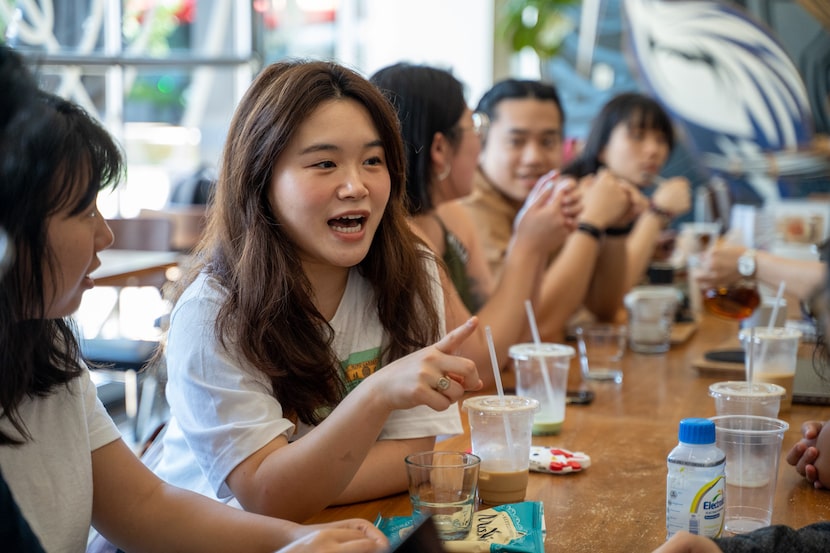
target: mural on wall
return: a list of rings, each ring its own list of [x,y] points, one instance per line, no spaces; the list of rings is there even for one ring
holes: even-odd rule
[[[591,54],[590,66],[587,73],[579,69],[579,44],[582,30],[578,24],[565,38],[561,49],[556,56],[548,60],[546,70],[541,73],[557,86],[564,108],[566,125],[565,132],[569,139],[584,140],[593,119],[605,103],[618,94],[631,91],[645,92],[645,88],[635,80],[624,44],[626,40],[622,14],[624,0],[599,0],[594,42]],[[706,185],[707,175],[696,159],[691,156],[685,139],[681,136],[661,174],[666,177],[673,176],[684,176],[696,187]],[[579,6],[562,10],[575,22],[581,22]],[[694,213],[690,212],[675,220],[674,226],[694,218]],[[582,7],[588,4],[588,0],[582,0]]]
[[[695,155],[707,169],[726,179],[737,202],[771,204],[790,194],[794,178],[828,173],[828,159],[811,150],[813,123],[807,92],[797,69],[784,50],[768,31],[736,6],[714,1],[624,0],[624,16],[632,60],[643,86],[658,99],[684,128]]]

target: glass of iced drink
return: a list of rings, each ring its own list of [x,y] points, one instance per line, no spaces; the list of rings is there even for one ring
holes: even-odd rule
[[[481,459],[478,484],[479,497],[483,504],[492,505],[520,502],[524,500],[527,486],[532,432],[534,415],[539,408],[539,402],[535,399],[518,396],[507,395],[502,397],[498,396],[480,396],[466,399],[462,406],[468,411],[473,453]]]

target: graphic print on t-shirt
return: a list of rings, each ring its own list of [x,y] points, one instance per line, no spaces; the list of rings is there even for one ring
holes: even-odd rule
[[[359,383],[379,369],[380,363],[380,348],[376,347],[360,352],[354,352],[350,354],[346,360],[341,362],[341,368],[347,392],[351,392]]]

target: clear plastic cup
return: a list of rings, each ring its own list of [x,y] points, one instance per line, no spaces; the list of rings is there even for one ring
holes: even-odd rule
[[[726,454],[726,488],[725,493],[726,511],[724,531],[725,536],[747,533],[771,525],[772,515],[783,437],[789,426],[787,422],[773,418],[745,415],[727,415],[712,417],[716,427],[716,445]]]
[[[739,336],[746,352],[745,359],[747,364],[752,362],[753,381],[777,384],[784,387],[787,392],[782,400],[780,409],[786,412],[791,408],[792,394],[795,375],[798,348],[802,333],[798,330],[781,327],[753,327],[741,330]]]
[[[533,435],[559,434],[565,420],[567,383],[571,358],[576,354],[574,348],[565,345],[550,343],[524,343],[510,346],[509,355],[513,361],[516,378],[516,392],[520,396],[536,399],[540,407],[534,416],[533,427]]]
[[[621,363],[626,348],[627,328],[624,324],[597,323],[581,326],[576,329],[582,375],[584,381],[605,381],[620,384],[624,378]]]
[[[628,313],[629,345],[632,351],[640,353],[664,353],[670,350],[671,342],[671,332],[676,309],[679,302],[678,292],[675,288],[668,286],[644,286],[635,288],[624,297],[624,304]]]
[[[782,400],[786,391],[783,387],[776,384],[761,382],[750,383],[745,381],[728,381],[712,384],[709,388],[709,394],[714,400],[717,415],[753,415],[777,418]]]
[[[478,487],[479,497],[483,503],[491,505],[520,502],[524,500],[528,478],[533,417],[539,406],[539,402],[531,398],[507,395],[503,397],[495,396],[479,396],[466,399],[463,403],[463,408],[467,409],[471,433],[472,452],[481,459]]]

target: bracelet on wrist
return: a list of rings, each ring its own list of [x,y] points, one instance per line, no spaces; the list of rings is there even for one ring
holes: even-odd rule
[[[583,222],[579,222],[577,225],[576,230],[588,234],[597,240],[600,240],[603,234],[603,231],[594,225],[589,223]]]
[[[608,236],[620,237],[629,235],[633,228],[634,222],[632,221],[627,225],[620,227],[610,227],[605,230],[605,234]]]
[[[654,203],[653,200],[650,200],[648,209],[658,217],[661,221],[662,227],[667,227],[674,218],[673,214],[666,210],[661,208]]]

